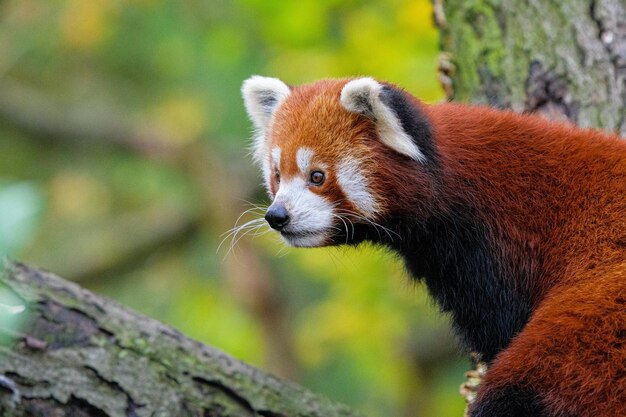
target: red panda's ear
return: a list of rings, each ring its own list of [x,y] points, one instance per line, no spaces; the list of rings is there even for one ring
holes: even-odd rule
[[[255,128],[255,134],[253,148],[254,158],[260,161],[264,156],[266,152],[265,139],[265,132],[268,126],[274,111],[281,102],[289,95],[291,91],[289,87],[279,79],[259,76],[252,76],[244,82],[241,89],[246,110]]]
[[[351,80],[343,87],[340,98],[341,105],[351,112],[360,114],[373,120],[376,125],[378,135],[382,142],[399,153],[406,155],[417,161],[426,162],[426,157],[417,145],[415,139],[406,131],[400,118],[395,110],[385,98],[389,94],[385,94],[390,87],[381,84],[370,77]]]

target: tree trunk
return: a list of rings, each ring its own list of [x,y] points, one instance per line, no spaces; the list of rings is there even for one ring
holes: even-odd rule
[[[518,111],[537,111],[551,118],[567,119],[583,127],[600,127],[626,136],[626,5],[623,0],[435,0],[435,18],[441,30],[442,59],[440,63],[441,78],[450,99],[486,104],[499,108],[508,108]]]
[[[0,276],[0,320],[15,315],[23,325],[18,329],[2,324],[0,346],[0,416],[92,416],[235,417],[256,416],[277,417],[282,416],[357,417],[358,413],[309,392],[302,388],[253,368],[214,349],[203,345],[156,321],[133,312],[112,301],[97,296],[50,273],[40,271],[22,264],[7,261]]]

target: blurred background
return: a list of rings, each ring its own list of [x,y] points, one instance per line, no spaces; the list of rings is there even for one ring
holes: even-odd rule
[[[232,227],[260,216],[267,199],[247,148],[251,130],[239,92],[242,81],[253,74],[274,76],[294,85],[326,77],[369,75],[397,83],[429,103],[444,97],[436,80],[437,37],[429,0],[350,1],[302,0],[295,2],[267,0],[0,0],[0,252],[49,270],[177,328],[188,335],[250,363],[354,407],[371,416],[461,416],[464,404],[457,390],[470,363],[457,351],[445,317],[438,313],[422,287],[409,283],[400,261],[376,248],[296,250],[285,248],[273,233],[227,234]]]

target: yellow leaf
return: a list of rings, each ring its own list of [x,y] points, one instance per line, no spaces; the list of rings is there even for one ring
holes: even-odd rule
[[[110,209],[111,203],[111,197],[110,192],[104,184],[93,177],[83,172],[65,170],[58,173],[52,180],[50,184],[51,202],[52,209],[55,214],[65,218],[70,218],[75,220],[93,218],[103,215]]]
[[[154,120],[161,135],[174,144],[184,144],[192,142],[198,138],[207,125],[207,113],[203,102],[198,97],[182,96],[173,96],[160,103],[153,112]]]
[[[80,49],[92,49],[100,44],[107,34],[109,20],[116,8],[115,3],[111,0],[69,0],[66,5],[61,18],[60,27],[63,38],[70,46]]]

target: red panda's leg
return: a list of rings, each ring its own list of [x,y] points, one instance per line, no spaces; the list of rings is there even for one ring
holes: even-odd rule
[[[474,417],[493,417],[510,416],[573,417],[626,416],[626,263],[590,270],[577,276],[574,284],[563,284],[552,290],[533,314],[528,324],[513,340],[508,348],[499,354],[490,366],[470,415]]]

